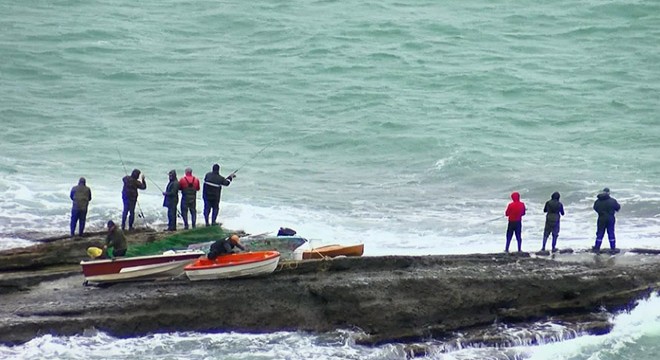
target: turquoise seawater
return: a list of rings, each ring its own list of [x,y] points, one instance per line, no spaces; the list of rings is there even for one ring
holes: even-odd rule
[[[147,174],[148,186],[139,199],[144,218],[135,220],[139,226],[164,227],[165,217],[160,190],[167,182],[167,170],[191,167],[200,178],[217,162],[225,175],[238,169],[236,181],[223,192],[221,219],[226,227],[259,233],[287,225],[313,241],[311,245],[365,243],[365,255],[502,252],[506,224],[502,216],[512,191],[519,191],[529,210],[523,224],[524,250],[539,250],[544,219],[543,204],[558,190],[566,209],[559,241],[560,247],[587,248],[593,244],[596,217],[591,207],[598,191],[607,186],[623,206],[617,220],[618,246],[660,248],[660,58],[660,1],[446,1],[210,1],[63,1],[0,1],[0,245],[2,249],[25,245],[42,236],[67,233],[70,207],[69,191],[83,175],[93,192],[87,229],[99,230],[108,219],[118,220],[121,210],[121,178],[135,167]],[[632,355],[644,346],[628,343]],[[259,358],[294,358],[292,354]]]

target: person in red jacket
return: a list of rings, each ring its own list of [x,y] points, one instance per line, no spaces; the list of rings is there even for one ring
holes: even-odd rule
[[[179,187],[182,194],[182,197],[180,205],[181,209],[181,216],[183,219],[184,225],[184,229],[188,229],[188,211],[190,211],[191,219],[191,223],[193,230],[196,226],[196,195],[200,188],[200,184],[199,179],[192,174],[192,169],[189,167],[185,169],[185,176],[179,180]]]
[[[509,252],[510,243],[514,233],[516,237],[518,248],[518,252],[521,252],[522,240],[521,232],[522,228],[522,216],[524,216],[526,211],[525,204],[520,201],[520,195],[518,192],[514,192],[510,195],[513,201],[509,203],[504,214],[508,217],[508,225],[506,235],[506,243],[505,252]]]

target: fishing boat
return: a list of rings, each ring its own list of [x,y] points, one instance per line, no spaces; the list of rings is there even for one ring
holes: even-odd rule
[[[204,280],[225,279],[241,277],[249,277],[269,274],[274,272],[277,267],[280,257],[280,253],[276,251],[258,251],[254,252],[247,252],[222,255],[211,260],[206,257],[201,257],[192,263],[183,268],[188,278],[192,281]]]
[[[269,234],[259,234],[255,235],[251,235],[240,237],[240,243],[250,251],[276,251],[280,253],[281,258],[286,259],[294,259],[294,251],[299,248],[304,244],[308,242],[308,240],[297,235],[289,236],[276,236]],[[215,241],[212,241],[194,244],[190,244],[188,247],[189,250],[201,250],[208,254],[211,245]]]
[[[302,254],[302,259],[319,259],[328,257],[332,258],[340,256],[354,257],[358,256],[362,256],[364,251],[364,244],[353,245],[349,246],[344,246],[336,244],[334,245],[330,245],[319,247],[304,251]]]
[[[108,283],[128,281],[151,280],[175,277],[183,274],[183,268],[205,253],[196,249],[191,251],[168,251],[159,255],[141,256],[122,258],[91,260],[84,260],[80,262],[85,280],[85,285],[92,283]]]

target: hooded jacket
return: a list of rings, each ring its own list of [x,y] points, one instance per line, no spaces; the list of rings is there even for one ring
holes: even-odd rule
[[[71,189],[70,196],[71,200],[73,200],[73,210],[87,211],[88,205],[92,198],[91,192],[90,188],[86,186],[86,182],[85,178],[80,178],[77,186],[75,186]]]
[[[524,203],[520,201],[520,195],[518,192],[514,192],[510,195],[513,201],[510,203],[508,205],[505,212],[505,216],[507,216],[509,221],[520,221],[525,214],[526,210]]]
[[[547,214],[546,219],[548,220],[555,221],[559,220],[560,216],[564,216],[564,209],[563,204],[559,201],[560,197],[559,192],[554,192],[551,196],[551,200],[546,202],[543,211]]]
[[[124,176],[123,181],[122,198],[126,201],[136,202],[138,197],[138,189],[146,190],[146,183],[139,180],[140,175],[141,173],[139,169],[134,169],[130,176]]]
[[[614,198],[610,197],[609,193],[604,192],[597,195],[597,199],[594,203],[593,208],[598,214],[599,218],[613,218],[616,212],[620,211],[620,205]]]
[[[203,198],[206,200],[219,200],[221,193],[221,186],[229,186],[231,182],[231,177],[226,178],[219,174],[219,170],[217,171],[214,170],[206,174],[204,179],[203,194]]]

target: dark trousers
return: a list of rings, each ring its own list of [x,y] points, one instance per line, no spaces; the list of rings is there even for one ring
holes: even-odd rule
[[[213,198],[204,199],[204,215],[205,223],[208,227],[209,223],[209,214],[211,214],[211,224],[215,225],[217,223],[217,219],[219,211],[219,199]]]
[[[185,229],[188,229],[188,212],[190,212],[191,218],[191,222],[192,228],[196,228],[196,201],[187,202],[185,199],[181,201],[181,215],[183,219]]]
[[[133,226],[135,217],[135,213],[136,201],[126,200],[125,198],[124,203],[124,205],[122,215],[122,230],[125,230],[126,220],[128,214],[128,221],[129,229],[133,229]]]
[[[509,221],[508,223],[506,235],[506,244],[505,251],[508,252],[509,250],[510,243],[514,234],[515,234],[517,242],[518,247],[518,251],[521,252],[522,239],[521,235],[522,225],[522,221]]]
[[[609,243],[610,241],[610,248],[615,250],[615,223],[615,219],[612,215],[612,217],[599,217],[597,221],[597,227],[595,248],[599,250],[605,233],[607,232]]]
[[[177,204],[173,204],[175,205],[168,206],[167,209],[168,226],[167,229],[170,230],[176,230],[177,214]]]
[[[84,231],[86,219],[87,210],[72,209],[71,215],[70,230],[71,236],[74,236],[75,234],[76,225],[79,224],[79,235],[82,236]]]
[[[542,250],[545,250],[547,240],[550,234],[552,234],[552,250],[556,249],[557,240],[560,229],[560,221],[558,220],[548,219],[550,220],[546,220],[544,231],[543,238]]]

